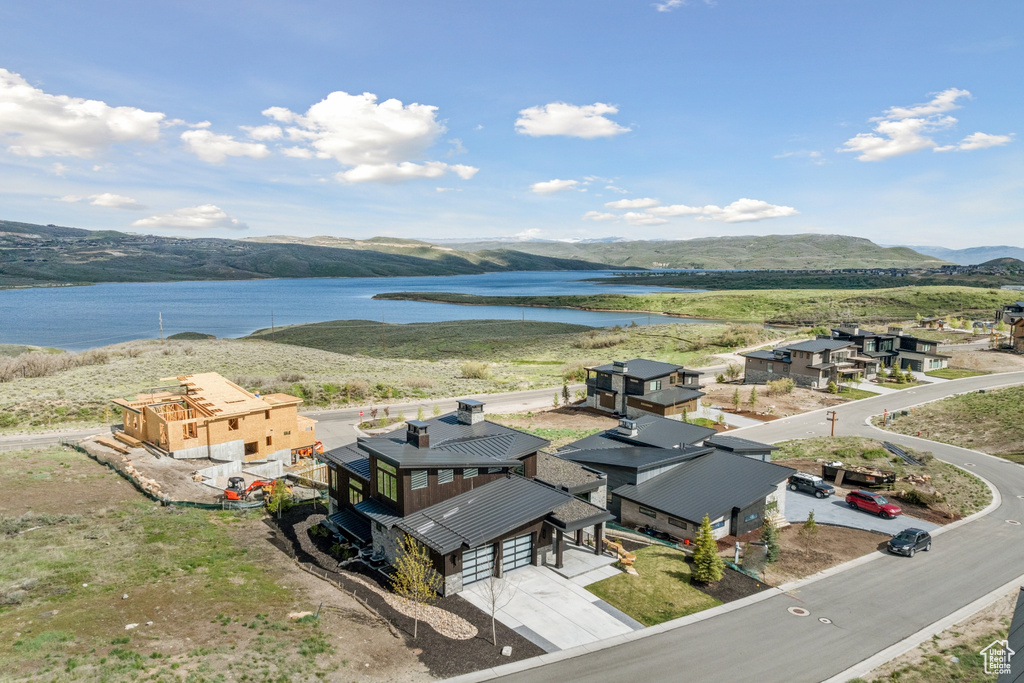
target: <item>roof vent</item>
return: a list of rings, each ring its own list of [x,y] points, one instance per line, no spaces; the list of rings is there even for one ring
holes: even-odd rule
[[[618,433],[626,436],[635,437],[638,435],[638,425],[634,420],[628,419],[621,419],[617,429]]]

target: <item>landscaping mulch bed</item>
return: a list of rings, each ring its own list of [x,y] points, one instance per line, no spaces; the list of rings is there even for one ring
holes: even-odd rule
[[[721,580],[711,584],[700,584],[692,581],[692,586],[724,603],[730,602],[747,597],[771,588],[768,584],[756,580],[736,570],[726,567]],[[688,557],[688,562],[692,563],[692,559]]]
[[[335,541],[330,538],[311,537],[307,530],[324,518],[324,508],[304,505],[294,507],[283,515],[281,520],[267,520],[282,536],[275,545],[300,562],[314,565],[331,580],[340,583],[349,593],[353,592],[391,624],[434,676],[446,678],[544,654],[543,650],[501,623],[496,623],[497,647],[490,642],[491,626],[489,616],[458,595],[442,598],[434,604],[468,621],[478,629],[478,636],[469,640],[456,640],[443,636],[422,621],[419,625],[417,638],[413,638],[413,620],[390,607],[382,597],[346,577],[346,572],[353,572],[386,588],[386,580],[383,574],[358,562],[341,571],[337,570],[338,561],[327,552]],[[506,645],[512,646],[512,655],[506,658],[499,651]]]

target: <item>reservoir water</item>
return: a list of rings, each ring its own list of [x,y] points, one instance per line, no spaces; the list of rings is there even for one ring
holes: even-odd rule
[[[110,283],[88,286],[0,290],[0,343],[51,346],[75,351],[142,338],[158,337],[161,317],[165,336],[184,331],[204,332],[219,337],[239,337],[267,327],[342,319],[382,320],[392,323],[454,321],[480,319],[555,321],[593,326],[607,326],[664,322],[704,322],[658,315],[499,306],[468,306],[407,301],[372,300],[376,293],[400,291],[452,292],[485,295],[554,295],[614,293],[643,293],[665,290],[654,287],[592,283],[584,279],[611,276],[611,271],[561,271],[557,272],[512,272],[434,277],[288,279],[154,283]]]

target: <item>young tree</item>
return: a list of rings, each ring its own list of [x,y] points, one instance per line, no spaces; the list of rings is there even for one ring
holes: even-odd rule
[[[491,619],[492,645],[496,646],[496,613],[510,602],[515,595],[516,587],[506,579],[497,577],[495,572],[493,572],[483,587],[483,596],[488,608]]]
[[[553,407],[557,408],[558,407],[559,407],[560,400],[559,402],[559,396],[558,392],[556,392],[553,397]]]
[[[721,580],[724,569],[724,563],[722,559],[717,553],[717,544],[714,538],[709,517],[705,514],[697,534],[693,558],[692,580],[701,583],[711,583]]]
[[[726,368],[726,375],[730,380],[734,380],[740,375],[741,369],[739,365],[733,363],[729,363]]]
[[[417,415],[416,419],[419,421],[423,420],[425,416],[424,410],[422,406],[419,406],[417,410]]]
[[[276,479],[274,483],[267,501],[267,510],[273,514],[277,514],[278,518],[293,505],[292,494],[284,479]]]
[[[810,543],[816,536],[818,532],[818,529],[814,515],[814,511],[811,510],[807,519],[800,530],[800,534],[804,539],[806,543]]]
[[[435,417],[439,416],[442,412],[440,406],[436,404],[434,404],[432,408],[432,415]]]
[[[569,387],[567,382],[563,382],[562,393],[563,404],[567,406],[571,403],[571,395]]]
[[[763,522],[761,530],[761,541],[765,544],[766,554],[766,563],[774,563],[779,559],[780,553],[780,549],[778,541],[778,531],[775,525],[774,517],[778,509],[777,501],[771,500],[766,503]]]
[[[391,588],[398,595],[420,605],[426,605],[436,601],[442,582],[440,574],[435,570],[425,547],[407,534],[402,540],[399,556],[394,564],[394,570],[391,580]],[[414,638],[417,638],[418,624],[418,617],[414,617]]]
[[[734,410],[738,411],[741,404],[741,400],[739,390],[737,386],[734,391],[732,398],[732,403],[734,407]]]
[[[758,395],[757,390],[755,385],[751,389],[750,395],[748,399],[748,403],[751,409],[755,408],[758,402]]]

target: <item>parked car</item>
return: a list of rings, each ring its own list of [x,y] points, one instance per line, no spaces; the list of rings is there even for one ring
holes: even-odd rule
[[[895,535],[888,543],[888,551],[893,553],[905,555],[911,558],[919,550],[930,551],[932,541],[929,533],[920,529],[914,528],[908,528]]]
[[[860,490],[856,490],[848,493],[845,499],[851,508],[857,509],[876,514],[886,519],[898,516],[902,513],[901,508],[895,504],[889,503],[887,499],[880,494],[872,492]]]
[[[833,486],[827,483],[819,476],[801,472],[797,472],[788,479],[790,491],[802,491],[813,494],[819,499],[828,497],[834,494],[835,490]]]

